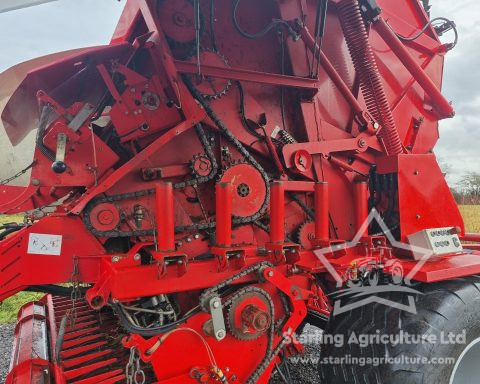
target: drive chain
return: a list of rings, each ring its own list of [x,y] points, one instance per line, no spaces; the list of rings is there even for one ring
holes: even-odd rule
[[[258,221],[267,210],[270,199],[270,193],[269,176],[258,162],[226,126],[216,114],[202,95],[193,85],[188,78],[184,77],[184,81],[193,96],[200,104],[208,116],[227,139],[261,175],[264,181],[266,190],[266,197],[260,209],[254,214],[248,217],[233,217],[232,222],[233,225],[240,225],[249,224]],[[138,191],[115,195],[98,197],[91,201],[87,206],[84,213],[83,219],[87,229],[97,237],[107,237],[111,238],[118,237],[150,236],[154,234],[154,229],[142,230],[121,231],[117,230],[105,231],[101,231],[94,228],[90,219],[90,213],[96,205],[103,203],[110,203],[150,196],[155,193],[155,189],[147,189]],[[207,156],[212,163],[212,170],[209,175],[191,179],[187,181],[176,183],[172,186],[176,189],[179,189],[200,184],[205,183],[213,179],[218,172],[218,165],[215,156],[201,125],[197,123],[196,127],[197,133]],[[214,221],[184,226],[179,226],[175,227],[175,232],[180,232],[188,230],[204,230],[215,228],[216,224]]]

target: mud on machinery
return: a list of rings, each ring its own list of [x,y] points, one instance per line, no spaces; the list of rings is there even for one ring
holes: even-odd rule
[[[444,56],[457,42],[443,44],[438,37],[456,27],[449,19],[431,19],[419,1],[355,0],[228,0],[128,0],[110,44],[64,55],[27,73],[1,114],[11,144],[16,145],[37,128],[30,180],[25,188],[2,183],[1,214],[27,212],[25,224],[3,226],[0,244],[0,300],[26,289],[48,293],[43,299],[23,306],[18,317],[11,370],[6,383],[267,383],[274,370],[283,371],[286,358],[303,352],[302,344],[287,344],[287,337],[310,322],[333,334],[376,329],[392,333],[400,328],[421,334],[431,327],[441,330],[467,329],[469,342],[480,336],[480,312],[476,310],[480,247],[471,243],[463,249],[459,241],[480,241],[480,236],[465,233],[463,221],[432,151],[438,139],[438,120],[455,116],[452,106],[440,93]],[[388,364],[375,367],[321,365],[319,370],[326,383],[442,383],[454,377],[452,366],[433,367],[419,364],[407,370]],[[332,294],[345,285],[403,283],[399,275],[409,275],[416,290],[417,315],[373,303],[332,317]],[[422,349],[401,352],[428,356],[461,355],[464,350]],[[431,257],[418,267],[419,256],[398,246],[410,243],[431,251]],[[323,356],[367,353],[326,346]],[[321,250],[336,273],[332,274],[314,250]],[[373,209],[385,226],[366,220]],[[384,258],[401,260],[400,267]],[[386,353],[372,349],[371,356]]]

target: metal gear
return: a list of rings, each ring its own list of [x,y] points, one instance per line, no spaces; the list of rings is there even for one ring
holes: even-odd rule
[[[198,177],[204,177],[209,175],[212,170],[213,166],[211,161],[209,157],[205,154],[198,154],[193,157],[193,158],[191,162],[191,168],[194,175]]]
[[[312,249],[313,247],[312,243],[311,242],[315,237],[315,223],[312,221],[308,221],[301,225],[298,230],[297,237],[298,243],[305,249]]]
[[[267,190],[264,179],[259,171],[255,167],[250,164],[242,162],[237,162],[225,168],[222,172],[219,178],[219,182],[228,182],[233,184],[233,203],[232,214],[237,217],[248,217],[253,215],[259,211],[262,207],[264,202],[267,197]]]
[[[233,336],[238,339],[244,341],[254,340],[265,334],[271,325],[272,320],[270,317],[270,304],[265,297],[254,291],[252,292],[247,292],[239,296],[234,298],[227,312],[227,321],[229,329]]]
[[[204,98],[208,100],[214,100],[218,99],[226,94],[231,86],[231,82],[230,80],[207,76],[203,76],[191,75],[191,81]],[[203,50],[200,54],[200,61],[201,65],[211,65],[219,67],[229,67],[227,59],[219,53],[211,50]],[[192,62],[196,62],[196,57],[191,57],[189,61]]]

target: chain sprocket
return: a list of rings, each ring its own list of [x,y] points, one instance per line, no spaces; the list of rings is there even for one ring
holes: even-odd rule
[[[270,322],[274,321],[268,317],[271,310],[269,299],[263,293],[252,290],[235,296],[231,301],[231,304],[227,311],[227,323],[230,331],[234,337],[242,341],[255,340],[262,336],[270,326]],[[254,322],[255,326],[245,324],[244,319],[244,314],[254,307],[258,309],[258,314]]]
[[[238,162],[234,162],[223,169],[219,177],[219,182],[227,182],[233,184],[233,195],[232,214],[236,217],[247,217],[253,215],[260,210],[267,197],[267,191],[265,183],[261,173],[252,165],[242,161]]]
[[[220,98],[225,95],[226,95],[232,84],[230,80],[209,76],[190,75],[190,79],[196,88],[206,100],[215,100]],[[228,68],[229,66],[227,59],[220,53],[209,49],[205,49],[200,52],[200,65],[209,65]],[[196,57],[193,57],[189,60],[196,63]]]
[[[311,221],[307,221],[299,227],[297,235],[297,239],[299,244],[305,249],[311,249],[313,248],[312,241],[315,237],[315,222]]]
[[[209,175],[212,169],[212,163],[208,155],[204,154],[198,154],[193,157],[193,158],[191,162],[191,166],[192,172],[195,176],[199,177],[203,177]]]
[[[125,231],[121,231],[117,229],[111,230],[100,230],[95,227],[92,222],[91,215],[92,211],[99,205],[107,203],[113,203],[128,200],[134,200],[142,197],[154,195],[156,189],[146,189],[143,190],[121,194],[106,196],[101,196],[97,197],[89,203],[85,209],[83,217],[84,224],[91,233],[98,237],[108,237],[112,238],[117,237],[148,236],[153,235],[153,230],[147,229]],[[196,128],[197,134],[206,154],[212,165],[210,173],[205,176],[198,176],[186,181],[179,182],[174,184],[174,188],[178,189],[190,186],[196,186],[207,182],[215,178],[218,172],[218,165],[213,150],[201,125],[197,124]],[[207,229],[213,227],[216,223],[204,223],[206,224],[193,225],[191,229]],[[191,228],[179,227],[175,230],[181,231]]]

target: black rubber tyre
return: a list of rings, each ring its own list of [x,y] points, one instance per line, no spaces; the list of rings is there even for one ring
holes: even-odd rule
[[[442,330],[446,336],[450,332],[457,335],[466,330],[466,343],[443,344],[439,343],[384,345],[386,344],[376,344],[361,348],[357,343],[347,344],[339,348],[331,343],[322,346],[321,359],[319,366],[322,383],[335,384],[448,384],[454,368],[454,364],[443,364],[417,363],[409,365],[401,364],[381,364],[377,366],[368,365],[362,366],[346,363],[334,364],[323,359],[342,358],[346,356],[367,358],[396,357],[406,356],[411,357],[424,357],[429,360],[448,357],[457,360],[467,346],[480,337],[480,276],[471,277],[438,283],[417,285],[414,288],[424,294],[414,295],[416,304],[417,314],[410,313],[378,303],[373,303],[331,318],[324,335],[342,335],[347,341],[352,333],[356,335],[375,335],[379,329],[380,334],[397,335],[402,330],[411,335],[419,335],[434,334],[439,340]],[[405,295],[391,292],[378,295],[387,299],[405,303]],[[470,383],[480,383],[480,377],[475,377]],[[480,372],[480,360],[478,366]]]

